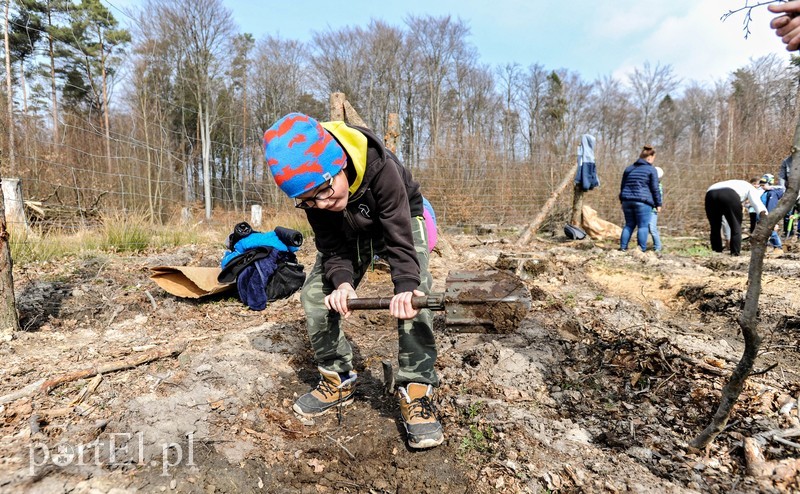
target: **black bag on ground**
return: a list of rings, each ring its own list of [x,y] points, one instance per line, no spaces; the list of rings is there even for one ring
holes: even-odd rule
[[[302,233],[296,230],[291,229],[280,226],[276,226],[274,231],[279,240],[289,247],[300,247],[303,243],[304,239]]]
[[[288,297],[301,288],[305,282],[306,276],[303,265],[295,262],[282,262],[278,264],[276,271],[272,274],[266,287],[266,294],[269,302],[279,299]]]
[[[564,233],[568,239],[573,240],[580,240],[585,239],[586,235],[585,231],[578,227],[573,225],[568,224],[564,226]]]

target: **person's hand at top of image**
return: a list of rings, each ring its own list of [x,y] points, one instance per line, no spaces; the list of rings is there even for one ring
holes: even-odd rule
[[[768,5],[768,10],[774,13],[783,14],[773,19],[770,23],[770,27],[775,30],[776,35],[780,36],[788,51],[794,51],[800,49],[800,0],[787,1],[787,2]]]

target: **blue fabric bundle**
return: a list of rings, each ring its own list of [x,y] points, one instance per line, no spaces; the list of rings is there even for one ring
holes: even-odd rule
[[[594,151],[595,138],[587,133],[582,136],[578,159],[578,167],[575,179],[575,183],[580,186],[583,191],[588,191],[600,185],[597,174]]]
[[[288,246],[280,239],[275,231],[271,231],[263,233],[259,232],[254,232],[238,241],[234,246],[234,250],[226,252],[221,262],[223,270],[233,259],[249,250],[259,247],[269,247],[286,252],[296,252],[300,246]]]
[[[230,251],[226,251],[221,262],[222,270],[217,278],[220,283],[230,283],[236,281],[240,300],[254,310],[264,310],[268,301],[289,296],[300,288],[305,280],[304,267],[298,263],[295,253],[303,242],[302,233],[278,226],[275,231],[265,232],[253,232],[238,240]],[[280,276],[272,276],[279,272]]]
[[[275,249],[271,249],[266,257],[256,260],[243,268],[236,278],[239,297],[250,309],[259,311],[265,309],[268,301],[267,292],[267,286],[272,276],[277,269],[280,262],[285,260],[289,255],[296,260],[294,254],[289,254]]]

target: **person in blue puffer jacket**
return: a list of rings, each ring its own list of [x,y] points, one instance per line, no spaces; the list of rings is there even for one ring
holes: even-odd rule
[[[643,148],[637,161],[625,169],[622,178],[619,197],[621,203],[625,221],[620,240],[620,250],[626,251],[634,229],[638,229],[637,236],[637,243],[642,252],[646,251],[650,220],[654,209],[658,212],[661,212],[662,202],[657,171],[653,165],[656,152],[654,148],[646,145]]]

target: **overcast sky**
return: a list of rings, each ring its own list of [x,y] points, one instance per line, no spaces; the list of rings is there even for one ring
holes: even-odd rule
[[[604,75],[623,76],[644,62],[670,64],[681,79],[709,82],[726,78],[734,70],[748,64],[750,60],[773,52],[788,60],[788,55],[779,40],[767,26],[772,16],[763,6],[754,10],[750,36],[745,40],[743,28],[744,14],[739,13],[723,22],[719,18],[729,10],[757,2],[753,0],[476,0],[349,0],[340,3],[327,0],[222,0],[232,11],[241,31],[252,33],[257,39],[268,34],[308,42],[311,32],[351,26],[366,26],[371,19],[379,19],[401,27],[407,15],[449,15],[463,19],[471,29],[470,42],[477,48],[481,62],[495,66],[515,61],[524,67],[534,63],[542,64],[547,69],[567,68],[578,71],[589,81]],[[112,7],[139,6],[137,0],[103,0]]]

